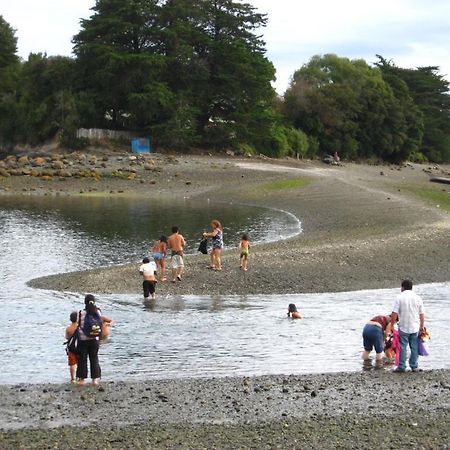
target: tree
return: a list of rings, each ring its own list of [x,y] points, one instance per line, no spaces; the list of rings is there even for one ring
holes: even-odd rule
[[[112,128],[145,128],[167,117],[167,109],[173,100],[172,95],[162,76],[164,72],[164,58],[161,51],[159,20],[160,6],[158,1],[140,0],[98,0],[93,8],[94,14],[88,19],[81,21],[82,30],[74,37],[74,50],[83,83],[82,88],[93,105],[89,110],[90,114],[88,118],[90,126],[104,126]]]
[[[15,31],[4,19],[0,14],[0,117],[2,118],[0,122],[0,145],[4,142],[11,142],[14,140],[17,120],[16,103],[16,87],[17,73],[19,69],[19,59],[17,55],[17,38],[15,35]]]
[[[414,116],[421,115],[421,122],[418,127],[413,118],[409,120],[411,130],[417,129],[415,150],[419,150],[428,159],[432,161],[450,161],[450,107],[449,82],[440,74],[438,66],[420,67],[416,69],[405,69],[397,67],[394,63],[385,59],[381,56],[377,55],[380,61],[376,64],[382,71],[384,78],[397,94],[398,98],[408,98],[406,108],[410,113],[414,111]]]
[[[157,142],[178,147],[200,143],[217,146],[230,145],[238,141],[257,141],[258,129],[266,120],[265,108],[270,107],[274,94],[270,82],[274,75],[274,67],[264,56],[264,43],[253,31],[266,24],[266,18],[249,5],[227,0],[152,0],[98,0],[94,8],[94,14],[90,19],[82,21],[82,30],[74,38],[74,49],[81,71],[87,105],[91,104],[89,120],[100,126],[110,123],[113,128],[131,128],[152,132]]]
[[[301,129],[314,140],[318,140],[321,152],[330,153],[337,151],[347,158],[354,158],[378,156],[391,161],[401,161],[409,152],[407,147],[408,139],[408,127],[405,115],[390,87],[383,79],[381,72],[378,68],[370,68],[364,60],[351,60],[330,54],[323,56],[314,56],[309,63],[294,73],[292,82],[284,97],[285,101],[284,108],[285,114],[294,126]]]
[[[20,119],[20,126],[17,133],[21,141],[36,144],[45,140],[53,138],[56,134],[74,121],[75,110],[75,94],[74,90],[75,78],[75,64],[72,58],[59,56],[48,57],[44,54],[30,54],[28,60],[23,63],[20,73],[20,89],[18,95],[18,112]]]

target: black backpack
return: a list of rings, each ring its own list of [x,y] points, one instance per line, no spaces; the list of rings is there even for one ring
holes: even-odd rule
[[[100,338],[102,333],[102,320],[99,314],[92,314],[86,313],[84,318],[83,333],[89,338]]]
[[[78,326],[74,333],[70,336],[64,344],[66,345],[66,353],[71,352],[77,354],[79,353],[79,326],[81,317],[81,313],[80,311],[78,318]]]

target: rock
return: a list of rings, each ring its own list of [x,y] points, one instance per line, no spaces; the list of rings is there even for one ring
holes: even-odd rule
[[[311,397],[313,397],[313,398],[317,396],[317,391],[313,390],[311,393]]]
[[[55,160],[52,164],[52,168],[56,170],[60,170],[65,168],[65,167],[64,163],[60,160]]]
[[[21,156],[18,160],[17,162],[21,165],[26,165],[30,163],[28,156],[24,155],[26,156]]]
[[[9,172],[5,169],[4,168],[0,168],[0,176],[5,177],[10,177],[10,176]]]
[[[41,167],[45,165],[47,161],[46,160],[45,158],[41,157],[37,157],[32,161],[32,165],[36,167]]]
[[[226,153],[228,156],[235,156],[235,153],[231,150],[227,150]]]
[[[134,155],[130,155],[128,158],[129,161],[136,161],[137,159],[138,158]]]
[[[145,163],[143,167],[144,167],[144,170],[149,170],[147,171],[153,170],[155,166],[154,167],[154,163],[148,163],[150,162],[146,163]]]

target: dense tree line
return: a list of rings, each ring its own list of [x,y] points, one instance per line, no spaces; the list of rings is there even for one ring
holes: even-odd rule
[[[258,31],[266,25],[267,17],[258,13],[251,5],[229,0],[97,0],[90,18],[82,21],[79,33],[73,38],[74,58],[31,53],[26,61],[18,60],[16,32],[0,15],[0,146],[22,143],[37,144],[57,136],[65,146],[76,146],[75,132],[78,127],[133,130],[142,135],[151,135],[155,145],[176,149],[193,147],[232,148],[275,156],[319,156],[337,151],[345,158],[379,158],[395,162],[406,159],[442,161],[450,160],[450,100],[447,81],[440,75],[437,67],[402,69],[382,58],[372,67],[362,60],[351,60],[334,55],[316,56],[294,73],[289,87],[283,97],[277,97],[271,85],[275,75],[274,67],[265,55],[265,45]]]

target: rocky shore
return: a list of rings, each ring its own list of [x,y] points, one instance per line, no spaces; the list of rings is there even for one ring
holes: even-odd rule
[[[374,369],[368,372],[332,374],[308,376],[283,376],[212,379],[147,381],[130,383],[105,383],[99,388],[64,385],[20,385],[0,388],[1,394],[0,445],[1,449],[88,448],[116,449],[155,448],[186,449],[276,449],[371,449],[375,448],[410,449],[444,449],[450,446],[450,375],[448,371],[397,374]]]
[[[429,174],[448,175],[449,167],[406,165],[401,167],[348,164],[338,167],[294,160],[274,161],[263,158],[212,157],[207,155],[152,155],[134,158],[126,153],[95,153],[95,161],[88,152],[79,165],[77,153],[60,157],[37,155],[46,160],[42,167],[18,158],[0,161],[0,184],[0,195],[108,195],[187,197],[274,207],[290,212],[301,220],[303,233],[289,240],[253,246],[249,273],[239,271],[236,249],[224,252],[224,271],[218,272],[207,271],[205,256],[188,256],[186,275],[181,283],[158,283],[158,295],[187,294],[249,294],[341,291],[364,288],[397,287],[403,277],[412,277],[416,283],[449,281],[449,214],[437,199],[447,200],[448,187],[429,184]],[[241,448],[264,449],[450,449],[450,371],[395,374],[388,369],[374,369],[358,373],[313,375],[147,381],[127,383],[107,381],[98,388],[67,385],[28,385],[0,386],[0,449],[136,448],[207,449]],[[133,265],[54,275],[29,282],[35,287],[65,291],[104,293],[140,292],[140,280]],[[433,190],[433,196],[423,200],[417,190]],[[39,173],[18,173],[20,163]],[[60,170],[69,170],[72,176],[63,176]],[[56,168],[56,161],[61,161],[64,167]]]

